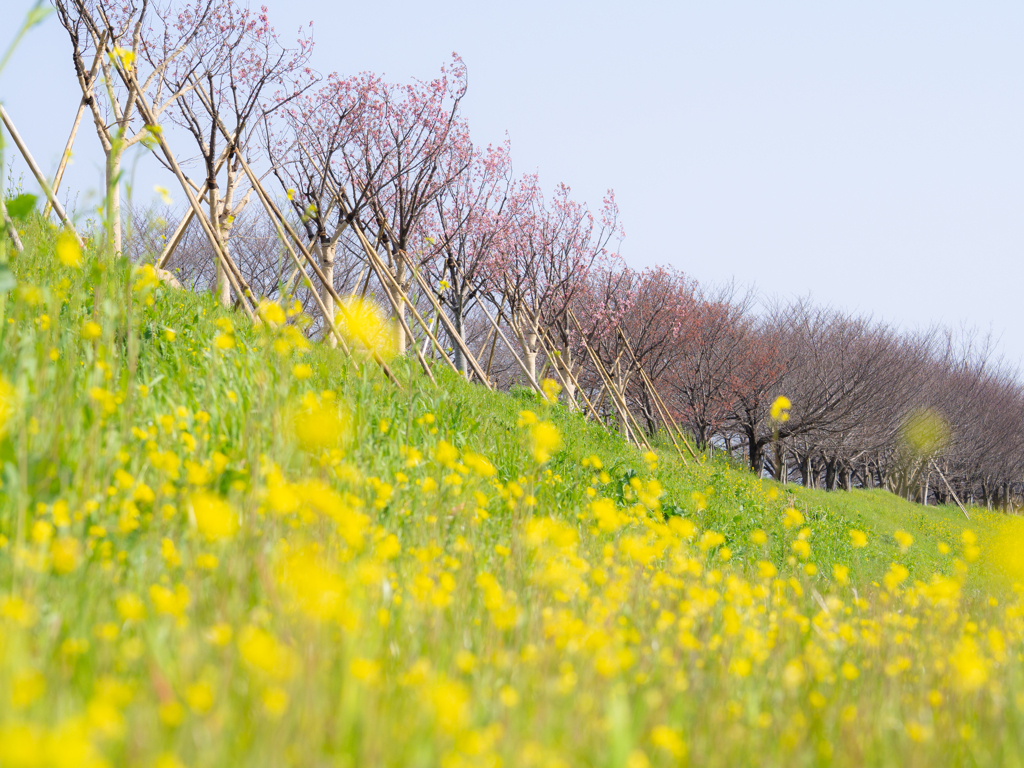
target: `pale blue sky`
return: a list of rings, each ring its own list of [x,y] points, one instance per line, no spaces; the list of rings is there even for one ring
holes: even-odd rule
[[[547,189],[562,180],[596,208],[606,187],[615,188],[627,232],[622,253],[633,266],[668,262],[702,281],[753,284],[765,295],[813,295],[818,301],[873,314],[912,328],[939,322],[991,328],[1012,360],[1024,358],[1024,330],[1019,301],[1024,272],[1024,4],[1017,2],[691,2],[687,3],[519,2],[395,2],[376,7],[323,0],[300,2],[266,1],[275,26],[290,39],[300,24],[315,21],[315,68],[324,73],[372,70],[396,79],[432,76],[454,50],[468,64],[470,87],[465,106],[476,141],[497,142],[509,131],[517,172],[538,170]],[[31,35],[0,79],[0,96],[48,173],[54,171],[79,99],[62,30],[52,17]],[[85,125],[69,189],[99,189],[101,176],[97,140]],[[0,46],[30,0],[0,0]],[[137,187],[148,197],[154,183],[173,184],[143,163]]]

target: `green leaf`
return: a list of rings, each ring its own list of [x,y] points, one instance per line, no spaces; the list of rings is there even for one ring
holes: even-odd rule
[[[7,207],[9,215],[15,219],[25,219],[34,208],[37,196],[29,194],[21,194],[8,202]]]
[[[13,289],[17,283],[13,273],[6,264],[0,264],[0,294],[6,293]]]

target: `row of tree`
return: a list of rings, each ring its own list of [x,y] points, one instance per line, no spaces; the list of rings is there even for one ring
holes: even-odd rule
[[[617,252],[623,233],[611,191],[596,212],[574,199],[565,184],[546,195],[536,174],[514,175],[510,147],[475,145],[461,110],[467,84],[466,67],[456,55],[434,80],[393,84],[374,74],[321,76],[311,68],[312,34],[301,33],[295,45],[284,45],[266,17],[232,0],[52,0],[71,41],[76,72],[108,163],[116,248],[170,267],[192,289],[213,289],[224,304],[241,300],[191,208],[182,218],[133,210],[134,237],[122,245],[116,181],[126,148],[154,133],[140,117],[140,102],[191,140],[203,178],[189,183],[206,208],[215,240],[259,296],[295,295],[316,319],[309,332],[331,340],[335,296],[355,292],[377,296],[397,317],[398,350],[436,359],[447,355],[458,370],[508,386],[553,377],[563,385],[567,402],[639,439],[679,421],[700,451],[721,451],[783,481],[828,488],[883,487],[929,504],[952,498],[1009,506],[1024,495],[1024,396],[1015,374],[992,361],[989,346],[939,331],[915,334],[806,302],[761,307],[733,289],[707,290],[674,269],[631,270]],[[292,222],[316,257],[317,271],[288,262],[276,223],[255,210],[249,165],[276,181]],[[787,421],[771,419],[770,406],[781,394],[793,401]],[[448,338],[449,350],[430,347],[429,333]],[[433,320],[433,328],[409,322],[408,310]]]

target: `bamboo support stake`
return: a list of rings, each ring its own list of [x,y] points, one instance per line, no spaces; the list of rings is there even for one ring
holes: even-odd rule
[[[297,270],[302,273],[308,285],[308,278],[282,227],[282,223],[288,228],[288,232],[303,253],[308,262],[317,270],[324,285],[328,286],[324,274],[320,272],[315,260],[285,220],[243,158],[238,155],[241,164],[266,211],[273,221],[279,237],[285,246]],[[311,292],[325,320],[344,353],[351,358],[353,354],[333,319],[329,315],[323,300],[314,288]],[[365,337],[361,339],[374,360],[396,387],[403,392],[402,386],[386,363]],[[337,303],[338,308],[352,327],[351,317],[333,286],[329,286],[329,291]],[[434,381],[432,374],[427,369],[428,376]]]
[[[486,333],[483,341],[477,354],[478,360],[481,359],[487,347],[488,343],[490,343],[493,335],[493,328]]]
[[[15,143],[29,167],[37,182],[45,194],[50,203],[67,229],[72,233],[80,247],[84,247],[85,243],[73,226],[64,209],[56,198],[53,191],[32,156],[2,104],[0,104],[0,117],[10,133]]]
[[[257,195],[274,224],[279,237],[285,246],[286,250],[291,258],[296,270],[293,278],[301,273],[305,282],[309,283],[309,279],[305,272],[299,259],[282,229],[278,220],[271,210],[270,206],[261,189],[257,189]],[[322,298],[317,291],[313,290],[314,298],[320,309],[329,328],[335,337],[343,353],[351,358],[352,352],[343,336],[338,329],[332,318],[328,317],[325,305]]]
[[[404,260],[432,307],[437,318],[441,320],[449,336],[460,349],[473,371],[488,389],[494,389],[493,385],[486,376],[482,368],[463,338],[455,329],[432,291],[407,253],[400,249],[396,249],[393,254],[395,258]],[[381,225],[387,229],[393,242],[398,242],[388,224],[382,220]],[[357,223],[352,221],[358,234],[361,230]],[[360,235],[362,243],[369,244],[364,235]],[[440,351],[442,356],[448,359],[442,347]],[[338,202],[344,211],[343,201],[339,198]]]
[[[474,372],[488,389],[493,389],[491,382],[487,379],[482,368],[460,335],[456,330],[422,276],[406,253],[400,250],[395,253],[400,258],[404,258],[407,265],[434,309],[436,315],[441,321],[450,337],[460,348]],[[451,362],[446,353],[441,354]]]
[[[427,362],[415,341],[412,331],[402,313],[398,302],[385,282],[381,272],[381,268],[376,262],[375,254],[366,251],[371,269],[382,286],[394,313],[411,342],[418,361],[433,384],[437,386],[436,380]],[[428,335],[430,334],[429,329],[417,312],[411,302],[393,277],[387,273],[399,295],[409,307],[413,309],[414,315],[422,324]],[[431,335],[429,339],[436,344],[440,343]]]
[[[648,450],[654,452],[639,424],[628,408],[624,398],[616,389],[603,365],[587,341],[581,325],[572,310],[568,308],[568,315],[576,326],[584,345],[590,356],[593,363],[604,380],[609,392],[616,407],[624,417],[624,425],[627,429],[627,434],[631,428],[635,432],[634,441],[639,445],[641,440]]]
[[[624,403],[620,403],[610,377],[594,351],[586,340],[581,326],[570,308],[568,314],[576,326],[584,346],[591,360],[602,379],[605,388],[612,396],[613,410],[617,411],[623,418],[623,425],[626,430],[627,440],[631,437],[632,428],[630,422],[631,415]],[[639,440],[634,440],[639,446]]]
[[[12,240],[16,251],[20,253],[23,252],[24,248],[13,221],[9,216],[3,198],[2,194],[0,194],[0,219]]]
[[[273,218],[280,223],[291,239],[299,248],[307,262],[312,268],[322,283],[337,303],[339,309],[352,326],[351,317],[333,286],[326,279],[315,258],[306,247],[274,202],[270,199],[265,190],[241,154],[236,154],[239,162],[265,207]],[[400,391],[405,391],[394,373],[380,355],[365,338],[361,338],[375,362],[392,382]],[[326,309],[323,305],[318,293],[315,289],[312,293],[316,296],[326,318]],[[283,239],[291,254],[292,252],[287,239]]]
[[[429,328],[429,323],[425,321],[396,279],[384,265],[376,251],[365,236],[357,221],[353,219],[352,226],[367,256],[369,265],[387,295],[396,316],[403,325],[403,328],[408,335],[419,360],[433,380],[433,376],[429,372],[426,362],[416,343],[410,328],[406,322],[391,291],[397,292],[427,335],[428,339],[453,371],[460,373],[449,358],[443,351],[443,347]],[[345,207],[339,197],[339,204],[344,215]],[[387,275],[388,281],[386,283],[383,275]]]
[[[632,349],[620,327],[617,331],[639,372],[642,380],[649,392],[657,410],[665,425],[666,430],[684,465],[687,466],[687,461],[683,454],[669,420],[670,416],[667,410],[663,410],[660,396],[651,380]]]
[[[237,266],[226,251],[205,215],[195,195],[194,195],[161,132],[156,132],[158,141],[182,188],[185,192],[194,214],[198,219],[223,268],[232,288],[235,292],[244,311],[253,323],[257,325],[257,319],[249,302],[254,307],[256,303],[251,290],[242,277]],[[150,121],[153,116],[140,92],[137,98],[139,107],[148,125],[155,126],[156,124]]]
[[[594,398],[595,408],[598,412],[603,406],[607,391],[607,387],[605,385],[603,381],[599,389],[596,397]]]
[[[960,500],[945,476],[938,467],[933,458],[930,460],[933,467],[943,481],[952,496],[960,509],[968,520],[970,520],[969,515],[964,505]]]
[[[171,151],[152,111],[133,73],[125,70],[117,57],[113,57],[113,66],[126,87],[135,92],[136,104],[140,114],[161,148],[168,163],[185,193],[194,212],[198,216],[202,227],[224,269],[232,288],[235,292],[245,313],[254,325],[258,325],[259,321],[249,303],[250,299],[255,307],[255,301],[251,290],[204,214],[185,176]],[[96,35],[99,39],[98,52],[102,53],[106,48],[104,35]],[[110,27],[102,8],[99,9],[103,23]],[[90,17],[86,17],[87,21],[96,33],[94,21]]]
[[[156,139],[180,185],[185,192],[190,204],[215,252],[220,261],[245,313],[255,325],[259,322],[247,300],[251,298],[255,307],[255,302],[251,291],[231,257],[223,247],[218,236],[214,232],[188,182],[169,147],[152,111],[133,74],[125,72],[115,57],[114,66],[126,86],[136,91],[136,102],[140,113]]]
[[[431,345],[431,339],[428,337],[424,339],[421,350],[421,353],[425,355],[429,346]],[[434,320],[432,324],[432,332],[436,335],[438,331],[440,324],[439,318],[435,315]]]
[[[581,396],[589,411],[603,428],[608,432],[608,428],[577,379],[569,368],[566,372],[574,386],[577,393]],[[542,344],[546,344],[549,349],[556,349],[553,341],[548,334],[535,326],[534,327]],[[561,378],[557,364],[554,368]],[[549,352],[545,351],[545,355],[549,355]]]
[[[395,298],[396,293],[412,313],[414,317],[423,329],[428,339],[438,351],[441,358],[445,360],[454,372],[461,374],[445,353],[439,341],[399,283],[383,263],[375,249],[369,242],[357,220],[353,216],[351,224],[367,257],[368,264],[387,295],[393,311],[408,336],[419,361],[424,370],[436,386],[436,381],[424,357],[425,348],[421,351],[415,341],[412,331],[405,319]],[[330,190],[342,215],[349,215],[342,196],[323,170],[318,168],[319,172],[324,173],[324,178],[330,182]],[[300,143],[301,148],[315,168],[319,165]],[[387,275],[386,282],[383,275]]]
[[[525,363],[519,356],[514,347],[501,329],[499,323],[490,313],[482,301],[478,304],[496,332],[512,355],[519,367],[521,371],[526,377],[531,385],[538,393],[543,394],[543,389],[537,381],[535,377],[530,373]],[[489,360],[487,374],[488,378],[494,351],[494,346],[492,346],[491,355],[491,360]]]
[[[631,356],[636,363],[641,375],[652,394],[652,396],[664,412],[668,419],[667,423],[674,427],[691,457],[695,459],[698,458],[696,452],[690,444],[682,430],[675,420],[663,399],[637,358],[631,344],[620,327],[618,332]]]
[[[559,353],[552,342],[531,318],[531,326],[537,337],[541,349],[550,362]],[[574,390],[582,397],[588,408],[598,421],[607,431],[607,427],[599,417],[571,371],[567,368],[566,372]],[[567,394],[570,390],[567,380],[556,363],[551,366]],[[569,396],[574,406],[579,412],[583,410],[574,396]]]
[[[194,216],[194,211],[189,208],[165,246],[161,255],[155,263],[155,267],[162,269],[171,257],[178,246]],[[197,199],[202,201],[208,193],[208,179],[199,187],[195,187]],[[222,153],[215,166],[214,174],[218,173],[226,160],[228,155],[227,147]]]
[[[58,190],[71,155],[72,150],[85,110],[92,98],[92,89],[102,58],[102,51],[105,47],[106,31],[101,37],[101,45],[98,50],[86,81],[88,92],[82,95],[75,120],[53,182],[52,188],[55,196]],[[51,206],[48,200],[42,214],[44,219],[48,217]]]

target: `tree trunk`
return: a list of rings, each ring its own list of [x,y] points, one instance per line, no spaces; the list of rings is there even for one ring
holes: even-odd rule
[[[452,343],[455,367],[459,370],[464,377],[468,377],[468,362],[459,344],[452,338]],[[464,319],[461,303],[454,309],[452,321],[455,331],[460,339],[465,339],[464,326]]]
[[[114,255],[121,255],[123,246],[121,213],[120,206],[120,176],[123,151],[115,147],[109,155],[106,167],[107,202],[109,219],[111,228],[112,244]]]
[[[756,438],[751,429],[745,429],[748,442],[748,457],[750,464],[750,468],[759,479],[763,473],[764,457],[764,443]]]
[[[404,355],[411,340],[406,338],[405,325],[406,309],[404,301],[396,288],[392,295],[399,309],[396,318],[397,326],[395,330],[396,336],[396,349],[398,354]],[[412,277],[406,275],[406,265],[404,261],[398,261],[395,273],[396,285],[407,293],[409,287],[407,283]]]
[[[538,353],[537,348],[537,338],[536,333],[532,333],[519,334],[519,338],[524,357],[524,362],[531,377],[535,380],[537,375],[536,366],[536,362]]]
[[[333,295],[329,289],[334,286],[334,265],[336,254],[336,244],[329,241],[321,241],[321,266],[325,279],[321,292],[322,300],[326,311],[325,318],[325,332],[328,343],[332,348],[337,346],[337,340],[334,334],[330,329],[335,317],[335,311]]]
[[[825,459],[825,491],[834,491],[836,487],[837,471],[836,461],[833,459]]]
[[[216,281],[214,289],[214,294],[222,306],[231,307],[231,288],[224,264],[215,252],[213,256],[216,267]],[[221,230],[220,215],[220,204],[217,185],[215,178],[209,185],[209,205],[211,226],[219,241],[220,248],[226,250],[226,241]]]

